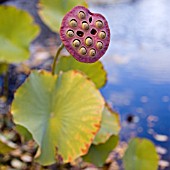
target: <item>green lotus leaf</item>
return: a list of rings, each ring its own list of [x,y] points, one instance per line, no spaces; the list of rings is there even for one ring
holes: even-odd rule
[[[24,127],[20,125],[16,125],[15,130],[21,135],[21,139],[22,137],[25,142],[31,140],[32,138],[32,134]]]
[[[156,152],[156,151],[155,147],[153,143],[147,139],[143,139],[135,138],[131,140],[123,158],[123,161],[125,170],[157,170],[158,166],[158,155]]]
[[[49,165],[55,162],[56,154],[60,155],[64,162],[71,162],[76,158],[87,153],[90,146],[98,130],[99,130],[102,113],[104,106],[104,100],[100,93],[96,88],[94,84],[83,75],[76,71],[70,71],[57,75],[52,76],[49,72],[39,72],[33,71],[30,76],[22,86],[17,90],[12,106],[12,113],[14,118],[14,122],[27,128],[39,146],[39,151],[40,155],[38,155],[37,161],[44,165]]]
[[[109,154],[116,146],[118,144],[119,138],[118,136],[114,136],[114,135],[110,137],[109,140],[106,141],[106,143],[97,145],[92,144],[90,148],[88,153],[84,156],[83,155],[83,159],[84,161],[92,163],[99,167],[102,167],[106,160]]]
[[[70,70],[78,70],[82,72],[88,76],[96,85],[97,88],[100,88],[104,86],[106,82],[107,78],[107,74],[103,67],[102,63],[99,61],[90,64],[84,63],[79,62],[76,60],[71,56],[62,56],[59,60],[56,66],[56,70],[55,71],[57,75],[60,71],[65,71],[63,72]]]
[[[78,5],[84,6],[87,7],[87,3],[83,0],[77,0],[79,1],[73,0],[40,0],[39,7],[39,14],[42,20],[55,32],[59,32],[59,31],[61,24],[63,18],[65,14],[71,10],[74,7]]]
[[[102,116],[101,127],[97,134],[96,134],[95,138],[93,142],[93,144],[97,144],[96,145],[101,143],[105,143],[110,137],[110,136],[114,135],[118,135],[120,130],[120,122],[119,115],[114,111],[110,109],[108,105],[106,105],[103,111]]]
[[[39,32],[39,27],[34,23],[33,19],[27,12],[12,6],[0,6],[0,61],[9,63],[14,62],[20,62],[29,58],[29,47],[32,40],[36,37]]]

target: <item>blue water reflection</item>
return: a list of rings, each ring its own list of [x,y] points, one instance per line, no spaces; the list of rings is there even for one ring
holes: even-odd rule
[[[165,147],[169,152],[164,153],[162,159],[167,159],[170,163],[170,82],[170,18],[169,20],[170,12],[170,0],[139,0],[132,3],[127,3],[115,4],[104,6],[95,6],[91,5],[91,11],[103,13],[108,20],[111,30],[111,43],[108,51],[102,60],[108,73],[108,83],[101,91],[104,96],[109,103],[120,112],[122,119],[122,123],[123,129],[121,133],[122,139],[128,139],[129,135],[134,136],[136,135],[152,139],[158,146]],[[135,115],[137,119],[136,123],[137,127],[131,124],[125,123],[125,120],[129,114]],[[168,137],[165,141],[158,138],[157,134],[167,135]]]

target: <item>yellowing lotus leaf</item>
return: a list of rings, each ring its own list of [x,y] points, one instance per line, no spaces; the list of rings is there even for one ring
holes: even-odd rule
[[[90,146],[100,126],[101,118],[104,105],[104,101],[102,96],[93,83],[77,71],[70,71],[54,76],[47,72],[38,72],[34,71],[22,86],[17,91],[15,94],[15,98],[12,105],[12,113],[14,118],[14,122],[28,129],[39,146],[39,154],[37,160],[44,165],[49,165],[55,162],[57,158],[57,154],[61,156],[64,162],[71,162],[76,158],[87,153]]]

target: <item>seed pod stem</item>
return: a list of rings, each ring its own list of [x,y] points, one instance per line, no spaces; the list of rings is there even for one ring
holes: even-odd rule
[[[56,74],[55,73],[56,62],[57,62],[59,55],[61,51],[64,47],[64,44],[62,42],[58,49],[55,57],[54,58],[52,66],[52,75]]]

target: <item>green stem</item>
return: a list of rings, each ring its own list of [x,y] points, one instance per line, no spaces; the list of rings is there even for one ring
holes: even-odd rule
[[[64,46],[63,42],[59,47],[57,51],[56,56],[54,58],[52,66],[52,75],[56,74],[55,73],[55,69],[57,60],[61,51],[64,47]]]

